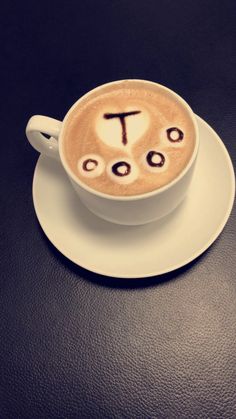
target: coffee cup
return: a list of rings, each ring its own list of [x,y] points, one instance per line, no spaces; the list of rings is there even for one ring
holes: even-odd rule
[[[92,90],[83,96],[69,109],[62,122],[46,116],[34,115],[29,119],[26,129],[26,135],[31,145],[42,154],[50,158],[58,160],[62,166],[80,200],[92,213],[105,220],[122,225],[141,225],[160,219],[175,210],[184,199],[189,189],[197,158],[199,143],[199,135],[196,117],[188,104],[177,94],[166,87],[154,82],[143,80],[129,79],[104,84]],[[76,121],[76,115],[78,115],[78,131],[74,125]],[[109,137],[115,143],[109,147]],[[76,156],[74,143],[80,152]],[[105,154],[99,154],[98,150],[105,150]],[[182,118],[178,125],[178,115]],[[50,136],[48,140],[43,134]],[[148,142],[152,145],[147,149]],[[71,143],[73,148],[70,152]],[[98,148],[94,148],[96,143]]]

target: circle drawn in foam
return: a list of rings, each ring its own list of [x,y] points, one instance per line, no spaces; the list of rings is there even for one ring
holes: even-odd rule
[[[156,173],[160,173],[166,171],[169,166],[169,159],[167,153],[166,154],[163,150],[155,149],[151,149],[153,150],[148,150],[142,157],[142,163],[149,172]],[[147,157],[149,154],[150,153],[154,152],[156,155],[157,156],[153,155],[152,160],[154,164],[153,165],[148,164]],[[158,164],[162,163],[162,165],[158,165]],[[161,158],[162,155],[164,159]],[[155,165],[156,162],[157,165]]]
[[[146,160],[149,165],[149,166],[154,167],[162,167],[165,163],[165,158],[163,154],[159,152],[152,150],[151,151],[150,150],[146,156]]]
[[[179,127],[175,127],[167,126],[163,128],[162,129],[160,133],[160,143],[162,146],[166,146],[176,148],[180,148],[185,146],[185,135],[184,130]]]
[[[183,131],[176,127],[172,127],[166,130],[168,140],[172,142],[179,142],[183,140],[184,136],[184,135]]]
[[[103,173],[105,168],[105,164],[103,158],[96,154],[86,154],[79,159],[77,164],[77,168],[80,174],[81,175],[88,178],[95,178],[99,176]]]
[[[119,184],[129,184],[135,181],[138,177],[139,173],[139,169],[135,162],[131,159],[123,156],[122,157],[111,160],[108,164],[106,169],[108,175],[111,180]],[[117,172],[117,176],[114,172],[114,166]]]
[[[112,167],[112,171],[116,176],[120,176],[121,177],[129,175],[131,170],[131,165],[128,163],[124,161],[122,161],[115,163]]]

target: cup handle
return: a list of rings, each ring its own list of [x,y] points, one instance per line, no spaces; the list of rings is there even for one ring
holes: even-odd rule
[[[38,115],[33,115],[29,120],[26,127],[26,135],[31,145],[38,151],[46,156],[51,157],[55,159],[59,159],[59,154],[58,139],[62,123],[62,122],[52,118],[44,116]],[[48,140],[42,133],[46,134],[51,136]]]

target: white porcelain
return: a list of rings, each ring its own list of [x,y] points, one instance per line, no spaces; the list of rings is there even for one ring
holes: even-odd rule
[[[60,252],[76,264],[97,273],[114,277],[131,278],[146,277],[166,273],[182,266],[193,260],[208,248],[220,234],[228,219],[232,208],[235,191],[235,182],[234,173],[231,161],[224,144],[210,126],[197,116],[201,140],[198,161],[190,188],[190,192],[179,207],[170,215],[158,221],[140,226],[120,226],[102,220],[88,211],[77,197],[68,180],[60,163],[42,155],[39,159],[35,171],[33,185],[33,197],[36,214],[43,230],[49,239]]]
[[[60,159],[62,165],[79,197],[90,211],[104,219],[115,223],[129,225],[137,225],[147,223],[159,219],[173,211],[181,202],[184,198],[189,187],[194,169],[198,151],[199,143],[198,127],[195,116],[187,103],[179,96],[169,89],[156,83],[142,80],[124,80],[105,84],[91,91],[77,101],[71,108],[66,115],[62,123],[51,118],[37,115],[32,117],[29,121],[26,128],[26,134],[31,145],[43,154],[56,159]],[[71,112],[80,103],[81,105],[88,96],[92,97],[100,92],[104,93],[110,86],[120,84],[121,86],[125,83],[128,83],[134,87],[141,84],[145,85],[145,89],[163,89],[167,94],[172,96],[183,105],[193,122],[196,136],[195,147],[190,161],[178,177],[167,185],[154,191],[145,194],[133,196],[113,196],[99,192],[89,187],[74,175],[67,163],[63,153],[64,130]],[[40,133],[42,132],[52,136],[49,141]]]

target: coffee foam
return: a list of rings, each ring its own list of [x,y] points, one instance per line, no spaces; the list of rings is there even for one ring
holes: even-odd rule
[[[64,147],[65,157],[71,169],[77,177],[93,189],[113,195],[135,195],[151,191],[165,185],[179,175],[191,157],[195,142],[193,122],[182,104],[176,101],[176,99],[162,91],[147,90],[143,87],[135,88],[115,88],[111,86],[109,91],[93,97],[75,107],[66,125]],[[113,171],[113,166],[120,162],[127,162],[126,166],[119,165],[118,171]],[[97,162],[88,162],[87,170],[84,170],[84,162],[89,159]],[[152,156],[151,165],[147,162],[147,157],[150,152]],[[163,165],[161,162],[160,153],[162,155]],[[124,135],[124,124],[126,137]]]
[[[148,130],[150,122],[148,111],[137,103],[122,108],[122,111],[117,107],[112,106],[112,101],[110,106],[109,104],[101,110],[95,120],[95,130],[100,140],[110,147],[123,150],[124,146],[122,139],[122,123],[121,118],[117,117],[113,117],[113,115],[119,115],[120,112],[128,114],[123,118],[125,125],[127,137],[126,151],[131,154],[132,147],[145,133]],[[134,111],[141,112],[134,115],[127,115]],[[108,119],[106,119],[107,109],[109,109]]]
[[[168,155],[162,148],[158,147],[153,147],[153,150],[155,150],[163,156],[165,160],[165,162],[162,167],[157,165],[161,163],[161,158],[159,154],[156,155],[153,159],[154,164],[156,164],[156,166],[150,166],[147,161],[147,153],[144,153],[141,159],[141,162],[143,166],[144,170],[146,170],[152,173],[156,173],[157,175],[163,172],[167,171],[167,170],[169,166],[169,159]]]
[[[167,147],[177,148],[181,148],[186,146],[186,134],[184,137],[180,142],[177,141],[178,135],[175,131],[171,134],[171,138],[173,139],[170,146],[170,141],[169,141],[166,133],[169,128],[170,128],[170,123],[169,125],[165,125],[160,131],[160,146],[164,148]],[[183,126],[182,128],[180,124],[178,124],[178,128],[183,132]]]
[[[139,174],[139,170],[138,166],[133,159],[120,157],[110,161],[107,166],[107,174],[112,181],[117,184],[124,185],[130,184],[132,183],[138,178]],[[120,163],[120,165],[121,165],[118,171],[119,174],[120,172],[120,176],[115,175],[112,170],[115,165]],[[129,165],[130,169],[130,173],[126,174],[126,169],[125,164]],[[124,163],[123,165],[121,164]]]
[[[97,154],[92,153],[94,154],[87,154],[81,157],[78,161],[77,167],[78,171],[79,174],[84,177],[91,178],[95,178],[99,176],[104,172],[105,168],[105,163],[102,157]],[[86,166],[87,170],[84,169],[84,166]]]

